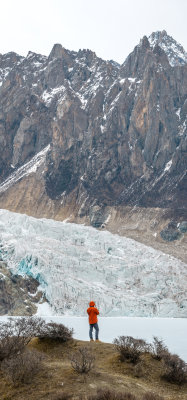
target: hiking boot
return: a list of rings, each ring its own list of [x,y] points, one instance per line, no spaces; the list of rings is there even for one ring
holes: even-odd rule
[[[95,340],[96,342],[100,342],[100,340],[98,339]]]
[[[90,342],[95,341],[92,339],[90,339]]]

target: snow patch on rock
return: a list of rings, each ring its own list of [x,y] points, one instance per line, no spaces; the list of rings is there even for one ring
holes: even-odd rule
[[[168,35],[166,31],[156,31],[158,32],[153,32],[149,37],[148,39],[151,46],[153,48],[157,45],[158,45],[163,49],[167,56],[170,64],[172,66],[183,65],[187,63],[187,54],[182,46],[170,36]]]
[[[0,185],[0,193],[5,191],[25,176],[32,174],[30,173],[35,173],[37,170],[44,162],[46,158],[46,155],[50,148],[50,145],[46,147],[40,152],[34,156],[31,160],[15,171],[1,184]],[[13,168],[15,166],[11,165],[12,169]]]

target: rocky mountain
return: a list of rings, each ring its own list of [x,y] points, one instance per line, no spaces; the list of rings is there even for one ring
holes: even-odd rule
[[[49,57],[29,52],[26,58],[13,53],[0,55],[0,207],[40,217],[44,216],[62,220],[68,217],[70,221],[83,222],[135,238],[178,256],[184,259],[183,250],[177,250],[177,245],[170,249],[170,241],[177,239],[180,241],[180,249],[186,246],[185,232],[179,231],[178,226],[186,221],[186,195],[187,87],[187,56],[183,48],[164,31],[152,33],[150,37],[144,36],[122,65],[98,58],[95,53],[89,50],[70,51],[55,43]],[[167,233],[160,236],[161,230]]]

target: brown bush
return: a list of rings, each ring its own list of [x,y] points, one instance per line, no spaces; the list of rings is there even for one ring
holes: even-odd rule
[[[21,352],[23,352],[27,344],[28,344],[32,337],[37,336],[41,329],[44,323],[42,319],[33,317],[27,318],[21,317],[23,318],[18,318],[14,319],[10,318],[7,322],[0,324],[0,361],[1,361],[7,358],[12,357]]]
[[[138,362],[134,367],[133,369],[133,373],[134,377],[140,378],[144,376],[147,372],[147,369],[144,363],[143,362]]]
[[[154,359],[161,360],[168,351],[168,349],[163,342],[164,341],[160,339],[160,340],[156,337],[154,337],[154,339],[153,343],[151,347],[152,351],[152,356]]]
[[[149,392],[148,392],[144,394],[142,398],[142,400],[164,400],[164,399],[163,397],[153,393]]]
[[[144,340],[140,339],[134,339],[133,337],[129,336],[120,336],[119,338],[114,340],[114,343],[117,350],[120,354],[120,360],[123,361],[129,361],[135,364],[139,361],[141,353],[149,350],[150,347]]]
[[[53,394],[55,395],[51,397],[51,400],[68,400],[72,399],[72,396],[66,393],[59,393],[57,394]]]
[[[94,364],[95,357],[94,357],[89,348],[85,347],[81,347],[81,348],[71,356],[71,364],[74,370],[77,372],[82,374],[87,373],[93,368]]]
[[[14,356],[19,353],[24,351],[25,346],[25,342],[22,338],[12,337],[6,337],[0,340],[0,361],[2,361],[7,358]]]
[[[17,355],[17,356],[6,359],[2,362],[1,367],[2,372],[8,377],[15,387],[16,386],[17,386],[24,383],[30,383],[35,375],[38,373],[41,368],[41,364],[43,359],[43,355],[35,351],[32,351],[28,350],[24,352]]]
[[[124,393],[116,392],[109,390],[98,390],[97,394],[89,397],[89,400],[136,400],[136,397],[130,393]]]
[[[73,329],[70,329],[63,325],[64,324],[59,324],[51,322],[47,324],[45,323],[44,323],[41,330],[40,331],[38,336],[40,340],[43,340],[49,338],[56,341],[65,342],[71,339],[72,339],[73,331]]]
[[[185,383],[187,380],[187,368],[186,364],[179,356],[175,354],[170,354],[169,352],[164,355],[163,359],[165,370],[165,374],[164,372],[163,378],[172,383],[175,383],[180,385]]]

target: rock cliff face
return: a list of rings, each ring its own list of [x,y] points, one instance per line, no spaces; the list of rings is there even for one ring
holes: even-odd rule
[[[35,314],[37,310],[37,306],[39,302],[45,301],[45,298],[43,292],[37,290],[39,283],[34,279],[30,277],[23,277],[19,275],[13,275],[8,268],[6,262],[0,260],[0,315],[12,315],[10,316],[19,315],[27,315],[27,316]]]
[[[7,208],[37,216],[45,216],[62,219],[73,213],[78,218],[89,218],[90,223],[99,228],[109,217],[109,209],[131,207],[169,209],[171,214],[170,220],[186,220],[186,191],[187,91],[187,55],[181,46],[164,31],[153,33],[149,38],[144,37],[121,66],[112,61],[105,61],[99,58],[91,50],[68,51],[59,44],[55,44],[48,58],[31,52],[25,58],[13,53],[0,55],[0,177],[0,207]],[[47,149],[42,166],[31,169],[26,178],[24,174],[15,181],[14,177],[19,174],[20,169],[45,148]],[[36,194],[34,185],[29,189],[28,180],[32,178],[35,172]]]

